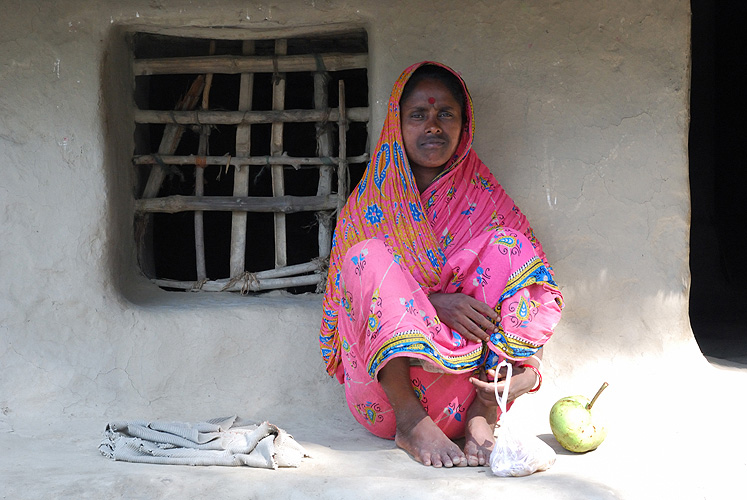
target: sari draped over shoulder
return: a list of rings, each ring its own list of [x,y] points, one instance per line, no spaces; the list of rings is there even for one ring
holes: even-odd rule
[[[461,80],[467,98],[463,133],[451,163],[421,194],[418,190],[407,159],[400,127],[400,99],[405,83],[419,66],[433,62],[421,62],[405,70],[395,84],[389,100],[387,116],[377,145],[363,177],[339,215],[334,235],[324,301],[319,347],[328,373],[345,381],[344,355],[350,356],[350,345],[365,337],[366,347],[356,351],[362,359],[354,359],[375,379],[376,372],[392,355],[419,359],[430,372],[467,373],[482,366],[493,367],[503,358],[518,360],[530,357],[547,342],[560,317],[562,297],[540,244],[523,214],[472,149],[474,118],[471,99],[461,77],[445,66]],[[468,341],[439,321],[427,295],[438,292],[462,292],[484,301],[498,312],[497,330],[486,344]]]

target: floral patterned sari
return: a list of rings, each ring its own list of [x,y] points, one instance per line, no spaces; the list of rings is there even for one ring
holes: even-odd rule
[[[424,62],[407,68],[396,82],[389,101],[388,114],[377,147],[363,177],[339,215],[334,237],[324,302],[320,344],[327,371],[346,385],[346,394],[352,414],[381,437],[394,437],[394,420],[387,400],[375,375],[392,357],[410,357],[413,388],[434,421],[449,435],[456,436],[463,432],[463,415],[475,395],[468,378],[478,367],[494,368],[504,357],[515,360],[528,358],[546,343],[559,319],[563,301],[540,244],[523,215],[471,148],[474,130],[474,118],[471,100],[461,77],[448,68],[462,83],[467,98],[464,129],[452,163],[420,194],[406,158],[400,126],[399,102],[405,82],[420,65],[438,63]],[[436,292],[468,294],[490,305],[499,314],[498,329],[485,344],[466,340],[458,332],[441,323],[427,295]]]

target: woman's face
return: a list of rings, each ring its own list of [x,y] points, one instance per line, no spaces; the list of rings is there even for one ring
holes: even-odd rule
[[[406,152],[412,169],[417,178],[419,173],[432,179],[440,173],[453,156],[459,143],[463,122],[460,104],[444,84],[437,80],[422,80],[405,101],[400,103],[401,127]]]

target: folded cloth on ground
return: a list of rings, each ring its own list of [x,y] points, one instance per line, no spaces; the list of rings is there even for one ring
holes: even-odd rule
[[[275,469],[279,467],[299,467],[302,458],[309,456],[304,449],[290,434],[268,422],[257,424],[236,416],[232,416],[195,423],[152,421],[117,421],[108,423],[99,450],[105,456],[114,460],[156,464],[245,466]]]

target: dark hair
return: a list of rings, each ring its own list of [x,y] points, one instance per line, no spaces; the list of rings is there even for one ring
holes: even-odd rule
[[[464,88],[459,78],[450,71],[443,67],[431,64],[425,64],[414,71],[405,85],[400,98],[400,103],[404,103],[419,83],[425,80],[435,80],[440,82],[447,88],[454,98],[460,105],[462,120],[466,120],[465,109],[466,111],[466,96]]]

